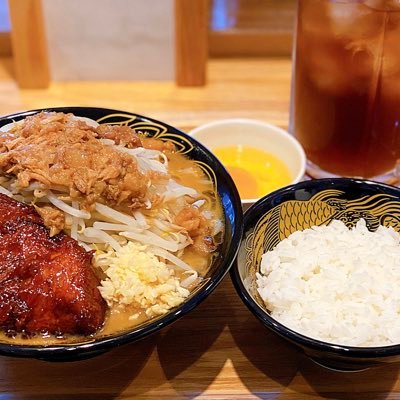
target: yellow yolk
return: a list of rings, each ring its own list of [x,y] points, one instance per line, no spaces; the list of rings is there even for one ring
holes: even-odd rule
[[[279,159],[273,155],[250,146],[236,145],[238,146],[226,146],[214,148],[213,151],[230,173],[238,189],[240,195],[242,199],[252,199],[260,197],[290,183],[292,179],[287,166]]]

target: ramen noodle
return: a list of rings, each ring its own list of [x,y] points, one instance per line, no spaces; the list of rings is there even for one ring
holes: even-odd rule
[[[25,203],[34,205],[53,236],[62,230],[76,240],[84,249],[93,253],[92,263],[101,282],[98,289],[110,308],[104,326],[98,334],[107,334],[127,328],[163,314],[182,303],[201,282],[217,251],[223,235],[224,225],[221,206],[211,181],[195,162],[178,153],[172,143],[149,137],[126,126],[98,124],[94,121],[68,114],[50,112],[37,114],[0,128],[0,192]]]

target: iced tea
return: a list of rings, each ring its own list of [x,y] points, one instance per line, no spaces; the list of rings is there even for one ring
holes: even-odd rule
[[[296,41],[293,72],[290,129],[303,145],[309,160],[323,172],[345,176],[376,177],[392,170],[400,158],[400,0],[387,1],[299,0]]]

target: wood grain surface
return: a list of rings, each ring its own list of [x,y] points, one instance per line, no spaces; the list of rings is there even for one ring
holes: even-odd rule
[[[369,399],[400,399],[399,364],[394,364],[358,373],[345,374],[326,370],[316,365],[293,347],[264,328],[240,301],[227,275],[222,283],[204,302],[191,313],[164,330],[140,342],[127,345],[90,360],[61,364],[30,360],[0,357],[0,399],[66,400],[71,399],[217,399],[314,399],[318,398],[362,400]],[[0,62],[0,114],[47,106],[80,105],[102,106],[135,112],[164,120],[184,130],[215,119],[234,117],[258,118],[281,126],[287,126],[290,80],[290,61],[285,59],[259,60],[219,60],[211,62],[209,68],[209,82],[204,88],[179,88],[170,82],[147,83],[129,82],[88,82],[52,83],[48,90],[19,90],[12,78],[12,66],[8,60]]]
[[[206,71],[208,52],[208,25],[210,0],[194,0],[190,1],[182,0],[175,0],[175,45],[176,81],[179,86],[203,86],[206,82]]]

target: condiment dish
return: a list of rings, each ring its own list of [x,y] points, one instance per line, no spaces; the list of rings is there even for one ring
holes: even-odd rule
[[[303,148],[295,138],[283,129],[265,122],[251,119],[229,119],[219,120],[202,125],[190,131],[189,135],[195,138],[212,151],[223,146],[248,146],[254,149],[260,150],[268,154],[282,162],[288,171],[288,180],[279,186],[279,184],[274,188],[278,189],[280,187],[300,181],[303,177],[305,172],[306,160],[305,154]],[[249,198],[242,198],[242,203],[244,210],[257,201],[259,197]],[[262,173],[259,168],[258,175]],[[279,171],[276,172],[279,177]],[[262,193],[263,196],[268,193]]]

